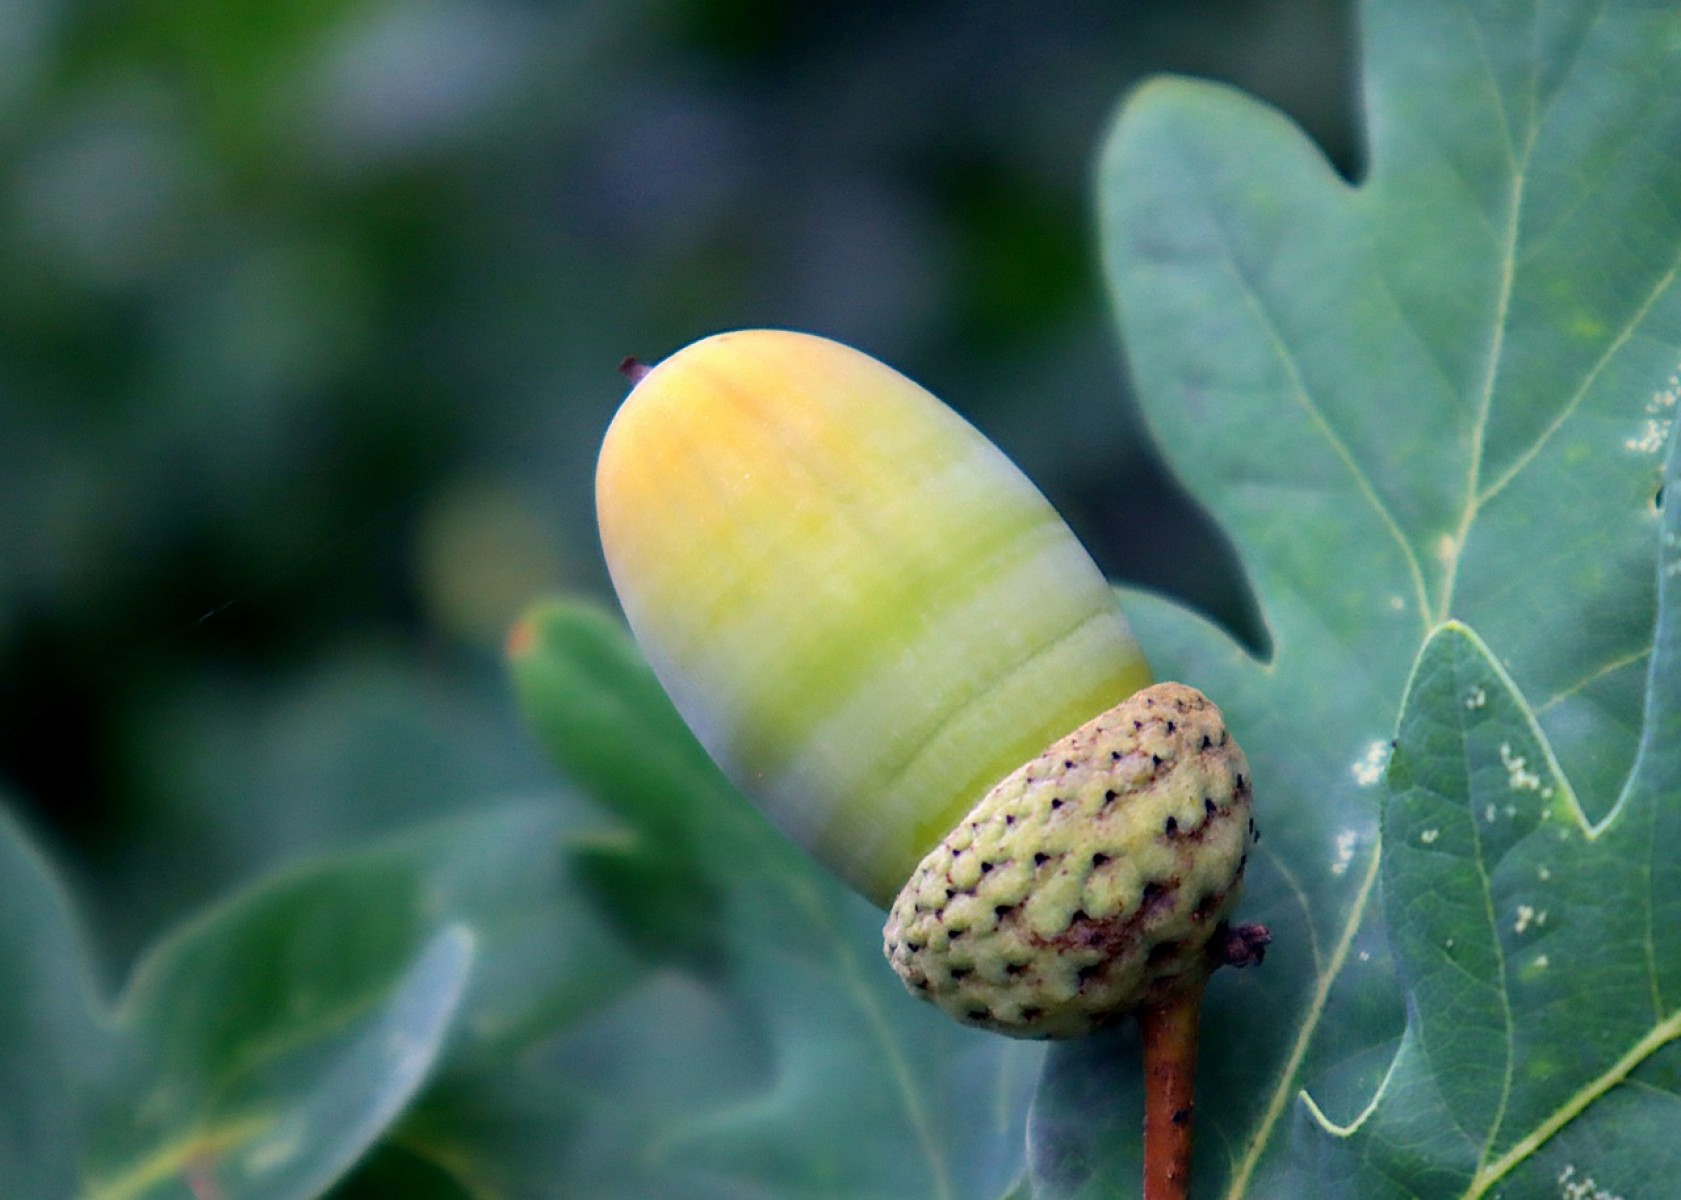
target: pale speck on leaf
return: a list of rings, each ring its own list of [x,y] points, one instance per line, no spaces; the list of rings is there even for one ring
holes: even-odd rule
[[[1346,873],[1353,859],[1359,833],[1352,829],[1339,832],[1335,840],[1336,856],[1331,866],[1331,873],[1337,877]]]
[[[1528,770],[1526,757],[1514,753],[1509,743],[1503,742],[1500,748],[1501,761],[1508,773],[1509,787],[1513,790],[1540,791],[1541,781],[1539,775]]]
[[[1666,385],[1654,393],[1646,404],[1643,422],[1636,434],[1623,441],[1624,450],[1636,453],[1654,455],[1660,452],[1667,444],[1677,402],[1681,395],[1681,385],[1673,374]]]
[[[1599,1185],[1591,1175],[1578,1176],[1576,1167],[1572,1164],[1564,1167],[1557,1179],[1560,1200],[1624,1200],[1624,1198]]]
[[[1352,764],[1351,773],[1359,787],[1371,787],[1379,782],[1388,763],[1391,751],[1388,741],[1377,740],[1369,745],[1362,759]]]

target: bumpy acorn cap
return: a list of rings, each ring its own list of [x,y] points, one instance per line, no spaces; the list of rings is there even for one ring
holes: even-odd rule
[[[893,905],[883,934],[887,956],[909,989],[965,1022],[1020,1038],[1076,1037],[1111,1022],[1207,973],[1209,940],[1235,906],[1254,831],[1248,764],[1215,705],[1193,687],[1165,682],[1145,689],[1051,745],[996,785],[918,866]]]

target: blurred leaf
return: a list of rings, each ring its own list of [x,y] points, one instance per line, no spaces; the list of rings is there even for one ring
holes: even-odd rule
[[[472,937],[458,925],[436,935],[409,969],[374,991],[339,991],[329,971],[321,993],[312,992],[322,979],[279,978],[291,946],[276,943],[274,929],[222,927],[215,923],[154,959],[156,985],[133,1003],[130,1020],[146,1046],[144,1066],[112,1108],[109,1129],[90,1165],[86,1200],[133,1200],[204,1196],[299,1200],[316,1197],[364,1153],[413,1095],[432,1067],[462,995],[472,957]],[[294,1012],[261,1013],[275,998],[294,1007]],[[298,930],[288,930],[281,943],[296,941]]]
[[[519,700],[546,751],[576,784],[628,824],[625,838],[578,848],[580,875],[634,944],[657,959],[700,966],[717,963],[723,951],[718,933],[722,898],[702,861],[703,845],[725,843],[752,820],[739,797],[694,738],[643,661],[621,623],[599,607],[562,600],[539,605],[521,619],[509,639],[509,660]]]
[[[1407,1035],[1378,1095],[1349,1128],[1306,1120],[1303,1131],[1320,1146],[1317,1195],[1558,1195],[1651,1195],[1671,1190],[1681,1166],[1681,1145],[1673,1136],[1681,1103],[1681,860],[1672,851],[1681,832],[1681,504],[1667,509],[1659,576],[1660,605],[1636,767],[1608,817],[1590,824],[1531,707],[1479,637],[1463,625],[1447,625],[1426,644],[1412,681],[1385,785],[1383,906],[1410,1002]],[[1681,439],[1673,438],[1667,489],[1681,495]]]
[[[94,1019],[92,989],[68,901],[58,880],[7,811],[0,808],[0,1179],[6,1182],[5,1194],[14,1200],[57,1200],[74,1192],[83,1114],[72,1081],[85,1078],[109,1050],[110,1036]]]
[[[1220,633],[1154,601],[1128,602],[1156,664],[1215,695],[1251,756],[1262,833],[1242,915],[1271,924],[1277,940],[1263,970],[1216,979],[1210,992],[1199,1086],[1199,1194],[1300,1196],[1290,1172],[1286,1116],[1304,1087],[1333,1121],[1353,1119],[1389,1068],[1404,1021],[1374,899],[1379,870],[1376,796],[1411,665],[1432,630],[1455,617],[1476,628],[1523,695],[1576,794],[1597,807],[1613,798],[1635,755],[1654,616],[1654,497],[1676,393],[1681,212],[1666,199],[1681,190],[1681,94],[1670,83],[1681,60],[1681,14],[1628,0],[1592,6],[1373,0],[1363,8],[1372,167],[1360,187],[1347,186],[1280,116],[1222,88],[1176,81],[1147,85],[1125,107],[1103,160],[1102,195],[1108,270],[1140,395],[1175,467],[1233,536],[1272,639],[1272,660],[1257,664]],[[1136,1186],[1138,1087],[1133,1044],[1120,1037],[1100,1046],[1054,1050],[1033,1127],[1036,1183],[1044,1196],[1127,1193]],[[1582,1020],[1601,997],[1592,971],[1570,975],[1561,1020]],[[1433,700],[1419,720],[1455,723]]]
[[[717,795],[739,806],[735,792],[688,729],[618,619],[597,605],[566,600],[541,603],[523,618],[510,635],[508,649],[515,684],[523,709],[545,748],[578,785],[651,839],[691,846],[705,836],[706,826],[722,818],[684,796]]]
[[[589,1080],[595,1094],[577,1101],[589,1155],[550,1165],[548,1195],[699,1197],[982,1197],[1002,1194],[1021,1172],[1026,1105],[1042,1050],[960,1027],[908,994],[879,956],[881,913],[823,873],[751,812],[698,748],[619,623],[596,610],[556,604],[516,629],[510,652],[530,719],[572,775],[648,836],[674,834],[691,849],[670,861],[719,905],[709,931],[724,947],[722,975],[673,982],[556,1047],[550,1076]],[[664,907],[651,903],[642,916],[645,937],[656,934],[659,919],[690,921],[683,889]]]
[[[8,889],[0,933],[12,981],[0,990],[0,1081],[8,1090],[0,1115],[0,1163],[23,1200],[178,1198],[307,1197],[320,1194],[377,1140],[430,1076],[449,1034],[449,1075],[459,1092],[504,1073],[535,1043],[584,1020],[635,985],[640,971],[575,897],[565,850],[571,834],[554,805],[518,805],[436,826],[371,849],[319,859],[273,877],[186,925],[144,957],[110,1019],[98,1016],[82,977],[74,928],[51,875],[7,821],[0,829],[0,885]]]
[[[100,881],[124,903],[101,928],[127,946],[277,864],[326,849],[349,846],[482,805],[484,796],[519,793],[546,779],[544,765],[510,715],[501,671],[457,669],[448,687],[441,684],[436,661],[426,664],[392,646],[368,638],[353,648],[286,672],[225,671],[162,689],[129,734],[147,805],[125,843],[120,867]]]
[[[1025,1171],[1000,1198],[1000,1200],[1033,1200],[1034,1192],[1031,1174]]]

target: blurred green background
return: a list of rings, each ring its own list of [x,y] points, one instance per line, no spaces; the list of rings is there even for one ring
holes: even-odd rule
[[[496,797],[556,788],[515,716],[502,673],[499,642],[518,608],[545,591],[608,595],[589,511],[594,448],[625,387],[613,368],[627,353],[651,360],[720,328],[774,324],[834,335],[895,364],[978,422],[1047,490],[1111,575],[1176,592],[1234,625],[1247,619],[1225,548],[1153,463],[1130,407],[1093,250],[1090,175],[1100,133],[1123,90],[1145,74],[1174,69],[1229,80],[1288,110],[1347,172],[1356,166],[1348,5],[1327,0],[1165,0],[1104,3],[777,4],[759,0],[0,0],[0,792],[21,802],[88,904],[106,961],[121,964],[162,925],[267,864]]]

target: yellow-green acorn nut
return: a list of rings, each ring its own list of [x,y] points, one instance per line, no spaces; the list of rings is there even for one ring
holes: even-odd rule
[[[1199,968],[1201,949],[1235,901],[1249,829],[1247,772],[1213,705],[1179,684],[1150,689],[1150,672],[1101,573],[1045,498],[985,437],[918,385],[861,352],[809,334],[761,330],[715,335],[683,349],[640,377],[605,437],[596,478],[598,520],[609,569],[632,631],[678,709],[720,766],[779,827],[849,885],[891,912],[887,953],[910,987],[964,1020],[1023,1036],[1071,1035],[1115,1017]]]

